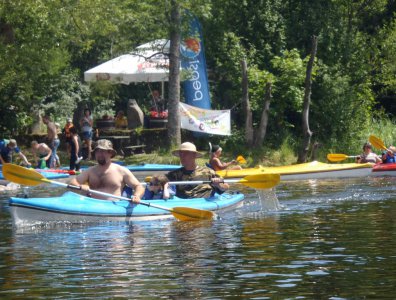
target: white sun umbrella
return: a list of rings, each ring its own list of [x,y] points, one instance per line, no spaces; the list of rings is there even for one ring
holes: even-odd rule
[[[169,40],[163,39],[150,42],[137,47],[135,51],[129,54],[122,55],[84,72],[84,80],[88,82],[91,81],[109,81],[115,83],[129,84],[135,82],[161,82],[168,81],[169,71],[169,61],[168,57],[169,49]]]

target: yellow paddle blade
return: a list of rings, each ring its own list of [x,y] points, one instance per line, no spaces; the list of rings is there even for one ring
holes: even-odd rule
[[[236,159],[239,164],[246,164],[247,162],[243,156],[239,155]]]
[[[370,135],[369,137],[369,141],[375,148],[383,150],[387,150],[387,148],[384,143],[381,139],[373,135]]]
[[[52,182],[50,180],[46,179],[43,175],[39,173],[34,170],[25,168],[17,165],[7,163],[3,165],[3,167],[2,171],[4,176],[6,180],[23,185],[32,186],[38,185],[42,183]]]
[[[174,207],[171,212],[174,217],[182,221],[204,220],[211,220],[213,219],[215,214],[211,211],[192,208],[186,207]]]
[[[328,160],[332,162],[337,162],[342,161],[350,157],[350,156],[343,154],[328,154],[327,157]]]
[[[277,185],[280,181],[280,174],[257,174],[255,175],[249,175],[237,181],[237,183],[240,183],[246,186],[251,187],[257,189],[266,189],[271,188]],[[224,181],[227,182],[227,180]]]

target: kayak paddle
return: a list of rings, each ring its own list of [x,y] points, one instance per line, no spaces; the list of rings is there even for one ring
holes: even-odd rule
[[[328,154],[327,157],[328,160],[332,162],[337,162],[345,160],[349,158],[356,158],[359,156],[350,156],[343,154]]]
[[[242,178],[238,179],[224,179],[223,182],[226,183],[239,183],[252,188],[259,189],[268,189],[273,187],[280,182],[280,174],[257,174],[255,175],[248,175]],[[179,181],[169,182],[169,184],[178,185],[189,185],[208,184],[212,182],[208,180],[202,180],[200,181]],[[145,177],[145,182],[149,182],[151,180],[151,176]]]
[[[47,179],[41,174],[32,169],[27,169],[20,166],[7,163],[3,165],[2,171],[5,178],[10,181],[23,185],[34,186],[44,183],[49,183],[72,189],[82,190],[82,186],[75,186],[60,182]],[[211,211],[185,207],[177,207],[169,208],[149,203],[150,202],[140,202],[139,204],[150,207],[149,206],[170,212],[176,218],[183,221],[190,220],[209,220],[213,219],[215,214]],[[103,196],[117,199],[130,201],[131,199],[126,197],[118,196],[103,192],[88,189],[88,192]]]
[[[383,141],[379,138],[373,135],[370,135],[369,138],[369,142],[376,148],[381,150],[385,150],[388,151],[388,150]]]

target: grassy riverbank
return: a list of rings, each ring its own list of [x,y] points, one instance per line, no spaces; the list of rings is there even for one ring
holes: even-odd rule
[[[252,167],[258,165],[258,164],[270,166],[275,165],[283,165],[295,163],[297,158],[290,149],[284,147],[276,151],[269,151],[260,155],[246,152],[237,154],[243,156],[247,162],[243,167]],[[149,163],[154,164],[179,164],[179,158],[172,155],[171,153],[162,151],[160,152],[155,151],[151,153],[138,154],[126,157],[118,155],[113,158],[113,161],[122,161],[129,165]],[[61,148],[58,152],[62,166],[69,166],[69,158],[67,152]],[[204,157],[196,159],[199,165],[204,165],[209,159],[208,153],[202,152],[203,156]],[[33,163],[33,157],[30,152],[30,149],[24,148],[22,147],[21,151],[25,154],[29,162]],[[231,161],[237,157],[229,153],[224,153],[222,156],[222,160],[226,162]],[[87,167],[95,164],[94,160],[89,161],[85,160],[80,164]],[[19,164],[20,160],[18,155],[14,155],[15,163]]]
[[[295,164],[297,160],[297,142],[287,138],[283,142],[276,145],[267,144],[257,149],[253,149],[241,146],[241,142],[234,142],[230,139],[226,141],[216,141],[224,147],[222,160],[226,162],[235,159],[238,155],[242,155],[246,159],[247,163],[242,167],[251,167],[259,165],[270,166],[274,166]],[[310,151],[309,160],[317,159],[318,161],[327,162],[326,155],[329,153],[343,153],[349,155],[357,155],[362,151],[361,147],[368,139],[369,135],[374,134],[383,140],[386,145],[394,145],[396,142],[395,122],[384,118],[370,121],[370,130],[364,131],[360,131],[345,144],[338,142],[336,147],[331,147],[327,146],[333,142],[329,141],[320,143],[320,146],[315,154]],[[165,164],[179,164],[179,159],[175,157],[169,152],[162,150],[160,151],[154,151],[150,153],[140,154],[124,157],[117,155],[114,160],[124,161],[128,165],[148,163]],[[58,151],[62,165],[66,167],[69,163],[69,159],[67,153],[62,145]],[[209,159],[209,153],[203,149],[204,142],[199,150],[204,156],[198,159],[198,165],[204,165]],[[22,145],[21,150],[27,157],[30,162],[34,161],[29,149]],[[83,161],[82,165],[93,165],[96,161]],[[16,164],[20,161],[18,155],[14,155]],[[380,149],[374,149],[376,153],[380,153]],[[353,162],[348,159],[343,162]]]

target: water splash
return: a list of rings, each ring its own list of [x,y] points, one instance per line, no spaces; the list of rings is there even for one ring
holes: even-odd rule
[[[257,190],[259,204],[261,207],[260,211],[277,211],[280,209],[280,205],[274,189],[267,189],[265,190]]]

